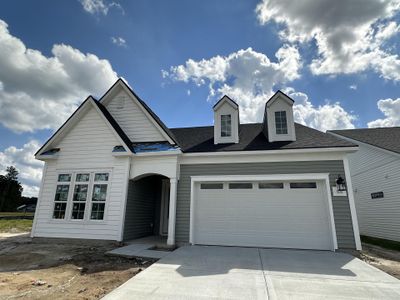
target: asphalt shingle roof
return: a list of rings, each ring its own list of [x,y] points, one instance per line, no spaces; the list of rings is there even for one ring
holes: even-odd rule
[[[371,145],[400,154],[400,127],[389,127],[385,128],[372,128],[358,129],[338,130],[334,130],[330,131],[330,132]]]
[[[239,131],[239,143],[235,144],[214,144],[214,130],[213,126],[184,128],[173,128],[171,130],[183,152],[212,152],[235,151],[275,150],[286,149],[320,148],[343,147],[355,147],[356,145],[333,136],[299,124],[295,123],[296,137],[296,141],[276,142],[268,142],[268,139],[264,133],[262,123],[256,123],[252,124],[240,124]]]

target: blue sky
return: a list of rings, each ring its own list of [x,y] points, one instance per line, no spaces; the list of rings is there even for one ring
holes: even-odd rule
[[[100,97],[118,77],[123,77],[169,127],[212,125],[212,106],[225,92],[241,105],[241,120],[248,122],[261,121],[261,106],[275,90],[282,89],[296,100],[295,116],[297,121],[321,130],[358,127],[395,126],[400,124],[400,66],[398,36],[400,29],[399,1],[314,1],[308,0],[292,2],[268,0],[141,1],[105,0],[25,1],[3,0],[0,6],[0,168],[13,164],[20,169],[26,195],[37,194],[41,173],[41,163],[33,161],[32,154],[89,94]]]

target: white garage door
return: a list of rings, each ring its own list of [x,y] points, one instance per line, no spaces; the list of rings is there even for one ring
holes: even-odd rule
[[[333,250],[332,234],[325,181],[291,181],[263,181],[241,182],[199,182],[194,184],[193,219],[192,240],[194,244],[240,246],[268,247]]]

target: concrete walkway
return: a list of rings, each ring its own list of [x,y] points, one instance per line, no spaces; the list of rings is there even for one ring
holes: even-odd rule
[[[347,254],[319,251],[288,250],[226,247],[187,246],[178,249],[143,271],[103,298],[107,300],[114,299],[400,299],[400,281],[381,271]]]

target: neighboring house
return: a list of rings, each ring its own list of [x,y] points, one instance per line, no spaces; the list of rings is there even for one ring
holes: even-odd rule
[[[356,153],[349,155],[349,162],[360,229],[362,235],[391,240],[400,242],[400,127],[390,127],[386,128],[376,128],[344,130],[335,130],[328,132],[347,141],[358,144],[359,149]]]
[[[336,192],[336,180],[340,177],[345,178],[351,192],[351,185],[346,155],[357,150],[357,145],[293,122],[293,100],[279,91],[266,102],[264,122],[256,124],[239,124],[239,106],[226,95],[213,107],[214,126],[169,129],[133,91],[122,80],[118,80],[98,102],[90,96],[36,154],[36,158],[45,161],[38,205],[31,236],[118,240],[128,240],[149,235],[165,235],[169,245],[184,243],[214,245],[271,247],[334,250],[340,248],[361,249],[353,193]]]

